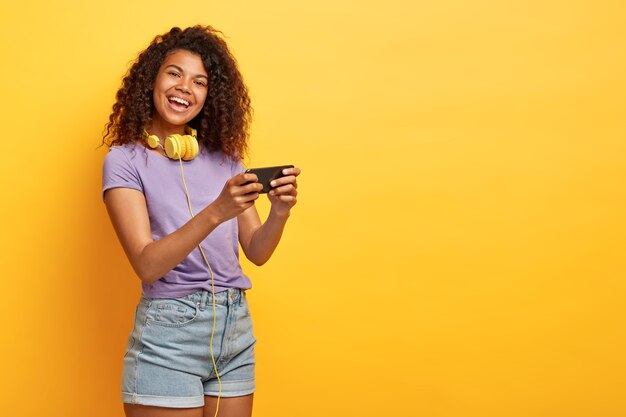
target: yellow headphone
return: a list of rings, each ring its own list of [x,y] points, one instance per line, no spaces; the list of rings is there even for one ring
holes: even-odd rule
[[[166,154],[169,158],[178,160],[181,159],[188,161],[193,159],[198,155],[199,149],[197,138],[197,131],[191,127],[185,126],[185,135],[175,134],[169,136],[165,139],[163,147],[158,136],[149,134],[145,129],[143,132],[144,136],[149,147],[153,149],[160,147],[164,149]]]

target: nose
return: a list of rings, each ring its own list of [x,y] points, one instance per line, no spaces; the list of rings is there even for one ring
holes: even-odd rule
[[[189,85],[192,81],[193,80],[186,78],[188,77],[182,77],[179,82],[176,86],[176,89],[181,92],[187,94],[191,93],[191,89]]]

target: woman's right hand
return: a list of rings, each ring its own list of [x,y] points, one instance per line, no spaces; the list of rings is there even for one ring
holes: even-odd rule
[[[253,205],[263,187],[258,181],[256,174],[246,173],[241,173],[229,179],[225,184],[223,189],[218,197],[211,205],[215,210],[218,217],[218,221],[221,223],[236,217],[244,211]]]

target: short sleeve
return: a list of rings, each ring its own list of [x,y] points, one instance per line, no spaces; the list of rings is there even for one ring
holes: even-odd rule
[[[103,199],[106,191],[113,188],[128,188],[137,190],[143,192],[143,186],[137,170],[123,150],[118,147],[112,147],[109,151],[105,158],[103,166],[102,195]]]

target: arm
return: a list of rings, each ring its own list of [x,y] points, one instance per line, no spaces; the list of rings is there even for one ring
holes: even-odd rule
[[[259,216],[254,205],[238,215],[239,240],[245,255],[250,261],[259,266],[268,261],[279,243],[291,209],[297,203],[297,182],[296,177],[300,174],[301,170],[297,168],[290,168],[283,171],[286,176],[272,182],[273,188],[268,195],[272,206],[267,220],[261,225]]]
[[[150,284],[158,280],[177,265],[221,223],[234,217],[252,207],[262,186],[257,183],[243,184],[257,179],[255,175],[242,173],[228,180],[217,199],[176,231],[156,241],[152,239],[145,197],[140,191],[126,188],[115,188],[107,191],[104,198],[107,209],[115,230],[129,260],[142,282]]]

